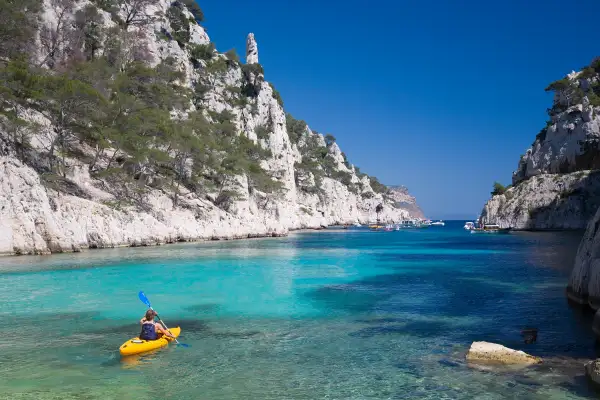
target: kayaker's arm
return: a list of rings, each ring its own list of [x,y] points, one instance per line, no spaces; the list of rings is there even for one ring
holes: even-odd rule
[[[175,336],[174,336],[166,329],[165,328],[162,324],[163,323],[159,323],[155,324],[156,329],[165,335],[169,337],[175,338]]]

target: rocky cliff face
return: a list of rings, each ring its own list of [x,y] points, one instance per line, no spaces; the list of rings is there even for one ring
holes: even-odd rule
[[[591,307],[596,312],[593,323],[593,330],[600,338],[600,233],[600,209],[589,223],[577,253],[574,267],[567,288],[567,295],[570,300],[578,304]]]
[[[573,72],[563,79],[552,83],[546,90],[555,92],[553,107],[547,110],[550,118],[545,127],[538,134],[532,145],[521,158],[512,178],[512,186],[503,194],[494,195],[487,203],[482,213],[482,218],[485,223],[496,223],[503,227],[509,227],[517,229],[584,229],[587,223],[593,216],[599,204],[600,184],[597,174],[588,171],[600,168],[600,59],[595,59],[590,66],[579,72]]]
[[[400,208],[405,209],[410,213],[411,217],[424,219],[425,216],[422,210],[416,202],[416,198],[409,193],[408,189],[404,186],[390,186],[390,191],[389,196],[395,203],[396,207]]]
[[[119,246],[137,246],[206,239],[222,239],[285,235],[291,229],[311,228],[334,224],[374,221],[377,204],[383,204],[382,220],[399,221],[421,211],[405,190],[401,201],[391,198],[386,190],[373,190],[369,176],[357,173],[336,144],[285,113],[279,93],[264,78],[264,72],[258,62],[258,47],[252,33],[247,39],[246,64],[241,64],[234,53],[219,54],[198,22],[201,14],[192,1],[151,0],[110,2],[59,0],[44,0],[31,63],[48,71],[49,76],[60,74],[77,59],[107,59],[119,72],[140,61],[159,70],[164,65],[181,74],[167,82],[178,90],[190,90],[182,98],[190,103],[177,109],[169,108],[172,120],[187,120],[195,112],[203,118],[191,128],[195,133],[209,123],[213,132],[233,132],[250,140],[251,164],[229,169],[228,175],[206,163],[227,157],[227,149],[205,155],[157,143],[168,131],[161,129],[142,156],[132,157],[106,127],[90,119],[79,136],[68,133],[75,120],[62,127],[32,99],[6,105],[22,124],[18,129],[28,141],[17,139],[15,124],[6,116],[0,129],[0,254],[40,254]],[[108,173],[114,174],[116,165],[118,177],[126,174],[126,184],[106,177]],[[119,97],[108,91],[108,103],[114,104]],[[212,183],[210,187],[199,185],[196,176]],[[47,104],[55,105],[60,103],[54,99]],[[140,85],[153,78],[147,76]],[[131,113],[131,108],[119,115]]]

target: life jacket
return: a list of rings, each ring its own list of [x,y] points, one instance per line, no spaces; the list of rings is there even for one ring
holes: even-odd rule
[[[139,338],[145,340],[157,340],[158,338],[154,322],[152,321],[147,321],[142,324],[141,334],[140,332]]]

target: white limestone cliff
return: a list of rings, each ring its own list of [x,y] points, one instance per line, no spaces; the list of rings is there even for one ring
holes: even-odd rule
[[[390,196],[395,202],[397,207],[405,209],[410,212],[410,215],[415,218],[420,218],[424,220],[425,216],[423,212],[416,202],[416,198],[409,193],[408,189],[404,186],[390,186]]]
[[[600,168],[600,89],[599,82],[600,60],[596,59],[581,72],[573,72],[563,79],[550,85],[547,89],[555,92],[554,104],[548,111],[550,118],[545,128],[540,131],[532,145],[521,157],[516,170],[513,174],[511,187],[503,194],[492,197],[485,206],[482,212],[483,223],[494,223],[506,228],[523,229],[585,229],[586,224],[593,216],[598,206],[597,196],[600,192],[600,181],[595,174],[589,171]]]
[[[147,190],[144,210],[121,203],[109,189],[110,183],[98,177],[90,176],[88,163],[75,159],[66,159],[64,187],[55,187],[36,172],[36,161],[44,159],[54,129],[48,121],[32,110],[22,110],[27,119],[38,122],[39,129],[32,133],[30,165],[19,161],[14,150],[7,146],[0,146],[0,254],[41,254],[120,246],[143,246],[182,241],[241,238],[286,235],[290,230],[356,222],[367,223],[376,219],[375,207],[382,203],[383,211],[378,216],[384,221],[399,221],[410,217],[410,211],[372,189],[368,176],[357,176],[353,166],[348,167],[337,144],[330,145],[328,151],[338,171],[348,174],[349,182],[343,183],[331,177],[323,178],[318,192],[305,190],[316,183],[313,175],[302,176],[295,165],[303,160],[298,143],[292,143],[287,129],[285,111],[261,72],[244,70],[240,64],[229,63],[227,71],[216,79],[202,102],[202,109],[216,112],[231,111],[237,130],[270,151],[271,157],[262,161],[262,167],[271,172],[283,186],[283,194],[279,197],[249,189],[246,176],[236,178],[244,195],[226,210],[219,208],[206,196],[201,196],[181,188],[176,203],[168,190],[156,187],[161,177],[150,172],[139,181]],[[183,85],[194,87],[200,80],[207,61],[192,62],[188,48],[170,39],[174,34],[165,13],[173,3],[169,0],[158,0],[144,11],[153,18],[151,24],[131,27],[127,32],[127,56],[154,66],[167,59],[185,75]],[[91,3],[84,1],[77,2],[74,9],[57,10],[55,6],[61,2],[46,0],[41,24],[51,33],[59,22],[69,26],[77,10]],[[250,104],[242,105],[230,101],[228,88],[241,87],[250,82],[259,92]],[[211,41],[201,26],[194,22],[192,14],[184,7],[183,13],[190,20],[188,28],[190,44],[205,45]],[[74,50],[58,48],[51,54],[45,54],[40,35],[38,61],[42,64],[55,64]],[[258,64],[258,52],[255,38],[251,33],[248,38],[247,64]],[[109,13],[101,11],[105,27],[115,26]],[[323,137],[306,128],[305,137],[315,137],[321,145],[325,144]],[[257,135],[258,127],[269,127],[266,137]],[[0,131],[0,145],[6,142],[6,132]],[[82,144],[80,150],[84,153],[89,150]],[[215,57],[226,58],[221,54],[215,53]]]
[[[503,194],[494,196],[485,204],[481,217],[485,223],[494,223],[499,225],[503,228],[510,228],[520,230],[543,230],[562,229],[566,230],[585,229],[589,220],[600,206],[600,174],[592,171],[581,171],[567,174],[543,174],[535,176],[510,188]]]

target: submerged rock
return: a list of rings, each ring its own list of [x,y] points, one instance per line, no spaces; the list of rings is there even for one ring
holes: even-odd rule
[[[542,362],[541,358],[530,355],[522,351],[514,350],[498,344],[486,342],[473,342],[466,356],[467,362],[482,363],[507,364],[508,365],[514,364],[523,365],[528,365],[537,364]]]
[[[527,344],[531,344],[536,342],[537,341],[538,329],[536,328],[526,328],[521,331],[521,336],[522,334],[525,343]]]

